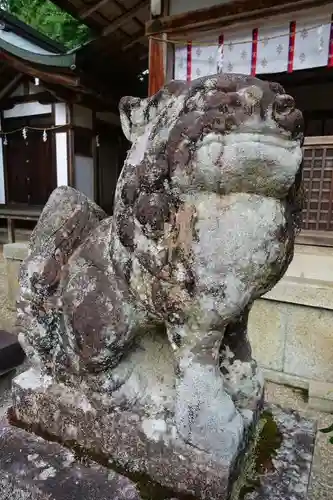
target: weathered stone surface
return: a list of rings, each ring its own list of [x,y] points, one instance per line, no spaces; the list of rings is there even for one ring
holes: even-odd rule
[[[242,468],[230,492],[224,492],[221,471],[214,470],[214,463],[210,463],[210,475],[205,475],[207,495],[214,490],[219,491],[217,498],[223,500],[307,500],[307,494],[313,457],[316,432],[316,423],[299,416],[295,411],[282,409],[274,405],[266,405],[259,424],[261,431],[256,434],[256,439],[249,449],[242,463]],[[87,493],[80,499],[88,498],[92,491],[103,499],[103,492],[108,491],[107,499],[120,498],[139,498],[137,490],[131,482],[120,475],[98,466],[90,460],[84,459],[84,466],[77,464],[72,453],[58,445],[49,443],[22,430],[2,425],[0,429],[0,485],[7,486],[0,493],[0,499],[17,498],[11,494],[18,490],[34,493],[28,499],[37,500],[41,498],[37,494],[59,484],[59,480],[65,477],[65,481],[61,481],[61,490],[54,487],[50,500],[67,500],[66,492]],[[61,431],[63,435],[67,434],[70,443],[88,444],[87,435],[91,436],[89,445],[101,435],[102,447],[98,449],[99,454],[116,442],[109,442],[114,430],[120,424],[113,425],[109,415],[110,431],[103,429],[107,422],[102,423],[96,413],[92,418],[87,399],[82,394],[78,405],[78,399],[73,403],[75,396],[73,391],[69,391],[60,398],[59,410],[55,410],[56,402],[52,389],[42,398],[37,398],[34,390],[34,397],[42,411],[42,417],[36,420],[37,424],[47,415],[47,426],[59,429],[61,419],[56,417],[56,422],[52,423],[52,411],[61,413],[64,420]],[[161,488],[150,488],[149,495],[144,497],[150,500],[176,500],[171,492],[175,490],[181,491],[186,478],[179,476],[171,486],[169,491]],[[180,451],[176,446],[172,452],[169,443],[160,447],[157,455],[150,449],[152,459],[150,467],[155,469],[150,475],[155,475],[160,460],[160,469],[163,469],[165,457]],[[136,452],[131,457],[130,449],[131,443],[124,445],[126,438],[124,434],[122,448],[123,458],[128,453],[122,463],[132,464],[132,468],[137,473],[142,465]],[[75,430],[68,419],[69,415],[73,413],[74,407],[81,407],[80,428]],[[26,411],[25,401],[29,400],[28,387],[20,388],[22,399],[21,411],[32,416],[31,407]],[[51,478],[55,483],[49,483],[43,480],[36,483],[36,478],[53,468],[57,471]],[[80,467],[80,483],[82,487],[78,489],[76,468]],[[201,468],[194,461],[190,470],[197,472]],[[184,465],[187,450],[183,448],[186,454],[182,458],[181,472],[185,474]],[[184,497],[180,492],[178,499],[190,500],[191,496],[187,493]],[[19,475],[19,481],[15,480],[17,473],[23,467],[24,474]],[[141,448],[144,443],[140,441],[139,452],[143,452],[144,462],[146,459],[145,453]],[[123,497],[118,493],[125,485],[125,492]],[[47,398],[51,406],[45,411]],[[81,448],[80,456],[85,457],[84,449]],[[67,498],[71,500],[76,498],[75,494]],[[85,489],[88,481],[90,490]],[[34,380],[30,374],[30,384]],[[176,457],[172,465],[177,465]],[[139,482],[138,488],[145,486]],[[130,427],[132,433],[135,425]],[[89,431],[84,438],[85,430]],[[2,467],[4,459],[7,463]],[[108,465],[112,470],[112,462]],[[111,477],[114,482],[109,483]]]
[[[0,421],[0,500],[137,500],[142,500],[136,485],[125,477],[111,470],[86,460],[85,464],[78,462],[72,452],[56,443],[51,443],[39,437]]]
[[[316,423],[310,420],[300,417],[297,412],[284,410],[275,406],[269,406],[265,409],[272,413],[274,421],[281,436],[281,446],[271,452],[270,460],[265,463],[261,463],[261,470],[258,476],[259,482],[253,490],[242,495],[242,500],[307,500],[307,495],[313,458],[316,432]],[[266,446],[271,446],[271,435],[268,439]],[[256,450],[258,454],[258,446]]]
[[[318,381],[311,381],[309,385],[309,407],[322,411],[326,412],[333,413],[333,383],[326,383]]]
[[[16,302],[19,295],[20,290],[19,283],[19,277],[20,267],[23,260],[27,257],[28,253],[28,247],[27,243],[19,242],[14,243],[10,243],[3,246],[3,254],[5,259],[6,269],[7,291],[7,296],[9,304],[11,308],[16,310]]]
[[[261,368],[267,368],[282,372],[283,368],[285,352],[285,330],[286,318],[288,313],[284,305],[278,302],[259,299],[254,304],[250,315],[248,328],[250,340],[254,356]]]
[[[220,440],[220,456],[201,451],[184,442],[178,435],[172,416],[172,405],[168,414],[151,414],[143,411],[151,400],[164,399],[170,389],[167,380],[161,380],[161,376],[152,367],[153,361],[158,362],[161,368],[165,368],[164,355],[161,351],[161,346],[156,342],[156,352],[145,352],[133,362],[130,384],[111,397],[89,391],[84,386],[75,390],[71,387],[55,383],[46,375],[42,376],[33,369],[19,375],[13,382],[13,415],[32,430],[38,430],[56,437],[70,446],[76,443],[90,452],[106,457],[131,472],[139,472],[149,476],[155,481],[179,494],[195,495],[199,499],[227,499],[234,471],[235,465],[230,458],[230,446],[237,442],[238,436],[233,434],[234,430],[230,427],[228,434]],[[131,389],[133,401],[139,398],[135,403],[136,412],[127,410],[125,396]],[[141,381],[139,377],[144,372],[140,363],[147,369],[146,377]],[[225,457],[221,456],[225,448]]]
[[[245,76],[225,74],[203,78],[190,83],[172,82],[150,99],[123,98],[119,106],[123,131],[132,144],[117,185],[113,218],[109,218],[83,195],[70,188],[58,188],[51,196],[30,241],[30,253],[21,271],[20,338],[36,369],[45,377],[51,377],[53,386],[63,383],[66,391],[78,389],[90,399],[99,398],[117,409],[119,419],[130,417],[125,426],[129,435],[131,427],[142,428],[147,447],[142,454],[138,451],[138,433],[134,433],[130,454],[141,458],[148,465],[157,462],[146,454],[151,447],[157,457],[161,443],[181,443],[189,453],[185,462],[201,464],[196,477],[183,474],[176,480],[191,491],[193,480],[202,498],[217,498],[217,492],[206,488],[203,474],[209,477],[210,461],[220,461],[220,471],[232,469],[245,442],[249,425],[255,421],[262,402],[263,380],[252,357],[247,334],[248,315],[254,300],[272,288],[285,272],[293,256],[294,237],[300,210],[302,114],[280,86]],[[176,474],[189,469],[180,467],[180,453],[166,454],[164,465]]]

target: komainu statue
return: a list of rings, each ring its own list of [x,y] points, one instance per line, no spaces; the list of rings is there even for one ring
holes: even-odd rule
[[[223,454],[236,454],[245,428],[262,402],[263,380],[251,353],[247,332],[248,315],[254,301],[273,287],[283,275],[292,259],[295,235],[300,219],[303,119],[293,100],[281,86],[244,75],[222,74],[187,82],[173,81],[149,99],[124,97],[119,104],[123,131],[131,146],[118,181],[112,218],[81,193],[69,187],[59,187],[52,194],[31,237],[29,255],[21,269],[19,309],[20,340],[36,369],[58,383],[80,390],[86,394],[102,394],[117,411],[135,411],[142,420],[142,430],[153,439],[179,439],[196,449]]]

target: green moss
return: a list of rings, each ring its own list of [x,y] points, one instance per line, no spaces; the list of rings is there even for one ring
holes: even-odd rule
[[[271,413],[265,410],[262,415],[261,420],[265,422],[262,429],[256,448],[256,470],[259,475],[274,470],[273,460],[276,456],[278,451],[281,446],[283,438]]]
[[[282,443],[282,436],[274,419],[270,412],[266,411],[262,414],[258,425],[252,437],[249,448],[243,462],[243,469],[240,476],[235,483],[231,495],[231,500],[246,500],[246,496],[260,487],[260,477],[265,473],[274,471],[274,466],[273,461]]]

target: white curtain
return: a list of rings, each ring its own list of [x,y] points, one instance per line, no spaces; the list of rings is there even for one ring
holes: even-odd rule
[[[248,29],[247,31],[239,32],[235,32],[235,30],[224,33],[223,52],[223,61],[221,61],[220,66],[222,72],[228,73],[233,72],[231,73],[251,74],[252,52],[252,29]]]
[[[290,23],[286,22],[278,26],[269,25],[259,28],[258,37],[256,74],[274,73],[285,72],[288,68],[289,42],[289,35]]]
[[[296,19],[296,25],[295,48],[293,65],[293,69],[296,70],[326,66],[328,62],[328,55],[329,49],[331,14],[327,14],[322,16],[310,19],[311,18],[303,18]]]

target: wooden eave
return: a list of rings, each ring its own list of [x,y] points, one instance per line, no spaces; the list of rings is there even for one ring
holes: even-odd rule
[[[30,53],[14,47],[11,51],[6,43],[6,50],[4,50],[2,41],[0,39],[0,48],[2,48],[0,55],[3,63],[20,74],[26,75],[32,78],[38,78],[46,88],[62,99],[68,100],[72,102],[81,102],[89,100],[90,104],[94,103],[94,107],[98,107],[112,111],[117,111],[117,100],[113,98],[110,94],[101,92],[99,82],[93,82],[92,76],[82,72],[76,67],[75,60],[75,54],[69,54],[49,55]]]
[[[86,25],[92,30],[95,37],[93,43],[100,48],[101,57],[106,58],[112,54],[113,59],[117,51],[119,59],[123,60],[125,64],[131,64],[131,60],[141,61],[142,70],[147,62],[148,54],[148,41],[145,35],[145,24],[149,17],[149,10],[150,0],[137,0],[129,7],[127,7],[128,3],[124,0],[93,0],[93,2],[86,0],[51,0],[58,6]]]
[[[104,50],[108,52],[110,46],[114,43],[118,43],[120,53],[130,51],[134,49],[140,53],[141,57],[148,58],[148,42],[145,36],[145,24],[149,17],[149,10],[150,0],[137,0],[131,7],[127,7],[128,2],[121,0],[95,0],[91,2],[84,0],[52,0],[56,5],[70,14],[91,28],[95,35],[103,40]],[[140,49],[136,47],[138,45]]]
[[[171,16],[166,16],[153,19],[146,23],[146,36],[156,36],[165,33],[181,34],[191,32],[220,29],[224,27],[244,22],[250,22],[277,14],[285,14],[315,7],[331,4],[333,0],[298,0],[294,1],[278,0],[236,0],[236,1],[224,4]]]

